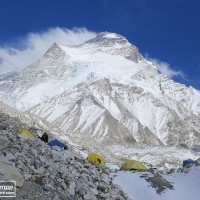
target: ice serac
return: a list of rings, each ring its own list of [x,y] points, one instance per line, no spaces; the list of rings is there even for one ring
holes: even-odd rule
[[[20,73],[4,81],[0,86],[0,96],[2,100],[10,105],[22,110],[26,110],[50,122],[61,129],[63,133],[80,139],[86,141],[92,139],[99,143],[103,143],[107,145],[134,145],[138,144],[157,145],[185,145],[189,146],[200,145],[200,92],[191,87],[186,86],[175,82],[164,75],[159,73],[154,65],[143,57],[135,46],[128,42],[126,38],[120,35],[113,33],[104,32],[99,34],[94,38],[82,44],[74,46],[65,46],[54,43],[43,57],[39,60],[26,68]]]

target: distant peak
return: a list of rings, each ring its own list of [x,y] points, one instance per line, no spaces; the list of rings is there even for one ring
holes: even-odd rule
[[[60,54],[61,55],[66,53],[62,50],[62,48],[57,44],[59,43],[54,42],[52,46],[50,46],[50,47],[45,54],[45,57],[49,57],[55,55],[56,54]]]
[[[56,48],[60,48],[61,47],[57,44],[59,43],[54,42],[53,45],[51,45],[50,49]]]

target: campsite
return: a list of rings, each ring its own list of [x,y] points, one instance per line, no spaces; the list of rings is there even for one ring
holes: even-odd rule
[[[200,0],[169,0],[165,1],[153,0],[29,0],[2,0],[0,6],[0,195],[0,200],[138,200],[200,200],[200,55]]]

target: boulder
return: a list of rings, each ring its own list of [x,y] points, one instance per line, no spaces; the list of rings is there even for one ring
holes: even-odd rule
[[[1,181],[16,181],[16,185],[19,187],[22,187],[24,182],[24,178],[23,177],[17,168],[13,166],[1,163],[0,164],[0,175]]]
[[[0,150],[5,148],[9,146],[10,144],[10,142],[4,137],[0,137]]]

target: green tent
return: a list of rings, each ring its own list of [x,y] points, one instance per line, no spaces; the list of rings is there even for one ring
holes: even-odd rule
[[[121,169],[128,170],[147,170],[148,168],[141,162],[133,160],[131,160],[125,163],[121,166]]]

